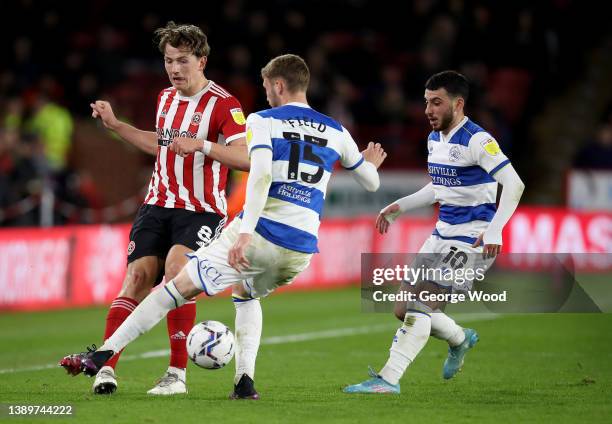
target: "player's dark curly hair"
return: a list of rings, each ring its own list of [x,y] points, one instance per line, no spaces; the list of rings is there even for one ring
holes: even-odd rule
[[[177,24],[170,20],[165,27],[155,30],[155,40],[162,54],[165,53],[165,48],[168,43],[173,47],[189,49],[197,58],[210,55],[210,47],[207,40],[207,37],[201,29],[195,25],[185,24]]]
[[[310,75],[308,66],[301,57],[293,54],[286,54],[273,58],[261,71],[262,77],[270,79],[279,78],[283,78],[287,84],[287,88],[290,92],[303,91],[307,90],[309,83]]]
[[[469,82],[465,76],[453,70],[448,70],[433,75],[428,79],[425,85],[425,88],[432,91],[444,88],[451,97],[462,97],[466,102],[469,95]]]

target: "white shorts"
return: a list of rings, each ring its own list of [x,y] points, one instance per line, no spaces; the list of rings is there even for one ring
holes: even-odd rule
[[[436,235],[431,235],[425,242],[419,251],[412,267],[426,270],[425,278],[420,279],[433,282],[443,287],[452,287],[454,291],[467,291],[471,289],[474,280],[482,280],[484,274],[494,262],[495,258],[482,259],[483,246],[472,247],[472,245],[458,240],[444,239]]]
[[[244,254],[251,265],[240,273],[228,264],[228,253],[238,237],[241,219],[235,218],[222,233],[220,237],[207,246],[201,248],[187,256],[191,259],[186,266],[189,275],[195,286],[202,289],[207,295],[212,296],[237,283],[241,283],[252,298],[265,297],[277,288],[291,283],[299,273],[308,267],[312,254],[290,250],[270,242],[254,231],[251,243]]]

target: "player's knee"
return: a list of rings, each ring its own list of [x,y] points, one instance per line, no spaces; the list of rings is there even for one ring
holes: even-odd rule
[[[180,295],[187,299],[193,298],[204,291],[200,287],[196,286],[189,276],[187,272],[182,272],[177,275],[176,278],[173,278],[173,283]]]
[[[402,303],[397,303],[394,307],[394,315],[398,320],[403,321],[406,313],[407,304],[404,302],[400,302]]]
[[[248,292],[246,290],[242,284],[234,284],[232,287],[232,295],[242,298],[246,298],[250,297]]]
[[[403,308],[401,310],[396,308],[394,311],[394,314],[397,319],[401,321],[404,321],[406,310],[407,309]]]
[[[124,295],[135,298],[140,297],[144,292],[145,294],[153,287],[153,281],[154,277],[149,275],[146,270],[138,268],[133,269],[129,270],[126,276],[123,289]]]

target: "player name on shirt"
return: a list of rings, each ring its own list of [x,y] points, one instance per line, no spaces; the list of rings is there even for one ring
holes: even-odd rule
[[[325,132],[327,127],[325,123],[316,121],[312,118],[305,116],[296,116],[295,118],[283,119],[282,122],[283,124],[287,124],[294,128],[303,127],[307,127],[315,129],[320,132]]]

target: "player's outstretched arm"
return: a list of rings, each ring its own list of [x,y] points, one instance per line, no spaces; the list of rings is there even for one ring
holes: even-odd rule
[[[215,143],[211,143],[211,148],[208,155],[213,159],[218,161],[229,168],[248,172],[250,169],[250,162],[247,149],[246,138],[242,137],[225,146]]]
[[[501,252],[502,240],[502,230],[511,217],[517,207],[525,187],[522,181],[510,163],[494,174],[493,178],[503,186],[499,204],[496,212],[486,231],[482,233],[474,244],[474,248],[484,241],[483,257],[488,258],[494,257]]]
[[[200,151],[211,158],[230,168],[248,172],[250,168],[250,163],[247,150],[246,141],[244,137],[239,138],[233,141],[228,145],[223,145],[206,140],[187,138],[189,137],[176,137],[168,147],[180,156],[185,157],[195,152]]]
[[[267,148],[258,148],[251,151],[251,165],[247,183],[243,217],[240,227],[238,239],[228,253],[228,264],[240,272],[244,267],[248,267],[249,263],[245,254],[260,216],[265,206],[272,180],[272,150]]]
[[[435,195],[432,182],[431,182],[418,191],[410,195],[397,200],[391,204],[382,209],[377,217],[375,225],[381,235],[387,232],[389,227],[401,213],[403,213],[409,210],[421,208],[435,203]]]
[[[100,118],[104,126],[119,135],[120,137],[144,152],[153,155],[157,155],[157,136],[155,132],[141,130],[117,119],[109,102],[100,100],[90,104],[93,118]]]
[[[353,170],[353,176],[360,185],[368,191],[373,192],[379,188],[380,182],[379,176],[377,170],[385,159],[387,154],[379,143],[370,142],[365,150],[361,153],[363,157],[363,162],[355,168]]]

